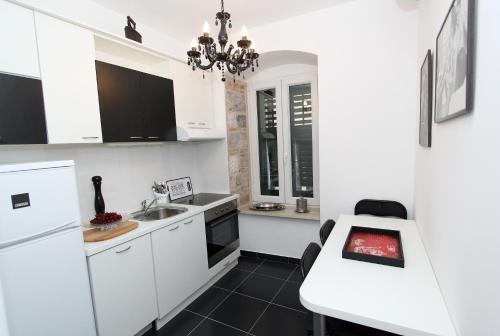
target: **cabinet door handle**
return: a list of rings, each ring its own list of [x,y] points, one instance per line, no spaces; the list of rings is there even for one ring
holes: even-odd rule
[[[190,220],[184,223],[185,225],[190,224],[193,222],[193,219]]]
[[[193,122],[187,122],[188,125],[194,125],[197,123]]]
[[[85,140],[92,139],[99,139],[99,137],[97,136],[85,136],[81,138]]]
[[[203,126],[207,124],[204,122],[198,122],[198,125],[203,125]]]
[[[170,231],[174,231],[178,229],[179,229],[179,225],[178,225],[175,227],[168,230]]]
[[[230,266],[228,265],[232,262],[228,261],[224,263],[223,266],[224,267]]]
[[[158,136],[148,136],[148,139],[160,139],[160,137]]]
[[[141,139],[144,137],[140,136],[131,136],[128,138],[133,139]]]
[[[122,250],[114,252],[117,254],[120,254],[125,252],[131,249],[132,246],[131,245],[126,248]]]

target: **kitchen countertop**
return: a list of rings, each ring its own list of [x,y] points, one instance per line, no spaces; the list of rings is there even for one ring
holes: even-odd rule
[[[84,248],[86,256],[91,256],[117,246],[126,242],[160,229],[201,213],[208,209],[232,200],[239,199],[239,194],[234,194],[218,201],[203,206],[183,205],[170,203],[169,206],[182,207],[189,209],[186,212],[172,217],[160,220],[146,222],[133,220],[139,224],[138,228],[122,235],[111,239],[99,242],[87,242],[84,244]]]
[[[320,221],[320,208],[315,208],[309,207],[309,213],[299,213],[295,212],[295,206],[287,205],[285,209],[281,210],[271,211],[259,211],[250,209],[251,204],[248,204],[240,206],[240,213],[246,215],[266,216],[271,217],[276,217],[307,220],[311,220]]]

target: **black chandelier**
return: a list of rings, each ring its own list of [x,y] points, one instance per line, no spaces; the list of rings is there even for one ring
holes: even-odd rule
[[[237,48],[230,44],[226,51],[228,40],[228,35],[226,25],[231,29],[232,28],[231,15],[224,10],[224,0],[221,0],[221,11],[216,14],[215,23],[216,27],[220,23],[221,27],[218,37],[220,47],[217,51],[217,46],[213,39],[209,34],[209,27],[206,21],[203,27],[203,35],[192,40],[191,49],[187,52],[188,58],[188,65],[191,66],[193,71],[197,68],[204,70],[209,70],[213,72],[214,63],[222,73],[222,81],[226,81],[225,72],[226,70],[234,76],[239,76],[246,70],[251,68],[252,72],[255,71],[255,66],[259,67],[258,59],[259,55],[255,50],[255,45],[248,38],[248,34],[245,27],[242,28],[242,37],[237,43]],[[202,57],[208,60],[208,64],[202,64]]]

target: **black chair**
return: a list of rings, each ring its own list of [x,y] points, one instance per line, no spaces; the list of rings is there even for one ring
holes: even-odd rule
[[[320,230],[320,236],[321,244],[324,246],[325,243],[334,227],[336,223],[335,222],[333,219],[328,219],[322,226]]]
[[[382,331],[345,321],[330,317],[326,317],[325,320],[327,332],[327,335],[332,336],[383,336],[394,335]],[[311,242],[304,251],[300,261],[300,269],[302,277],[304,281],[321,251],[321,247],[317,243]],[[312,326],[313,324],[313,316],[312,312],[309,312],[308,321],[308,325],[311,328],[307,330],[308,336],[313,334]],[[332,229],[335,224],[334,220],[330,220],[325,223],[326,225],[329,221],[333,222]],[[332,230],[330,229],[328,233]]]
[[[301,274],[303,279],[305,279],[321,250],[321,248],[317,243],[311,242],[307,247],[304,252],[301,258],[300,263],[300,268]]]
[[[395,201],[381,200],[363,199],[356,204],[354,213],[356,215],[367,214],[376,216],[387,217],[396,217],[404,219],[407,219],[407,211],[404,205],[400,203]]]
[[[312,267],[320,252],[321,248],[317,243],[311,242],[304,251],[302,256],[300,260],[300,269],[301,275],[304,281]],[[310,327],[306,330],[308,335],[313,335],[313,328],[312,330],[313,323],[313,314],[309,310],[308,315],[308,320],[307,325]]]

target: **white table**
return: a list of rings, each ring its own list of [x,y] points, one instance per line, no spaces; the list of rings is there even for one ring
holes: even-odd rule
[[[342,215],[336,225],[300,289],[300,299],[303,305],[315,314],[314,325],[315,335],[324,335],[324,320],[321,316],[329,316],[407,336],[457,336],[451,321],[435,276],[414,221],[379,217]],[[401,232],[403,250],[405,261],[405,268],[400,268],[352,260],[342,258],[342,249],[351,226],[361,226],[397,230]]]

